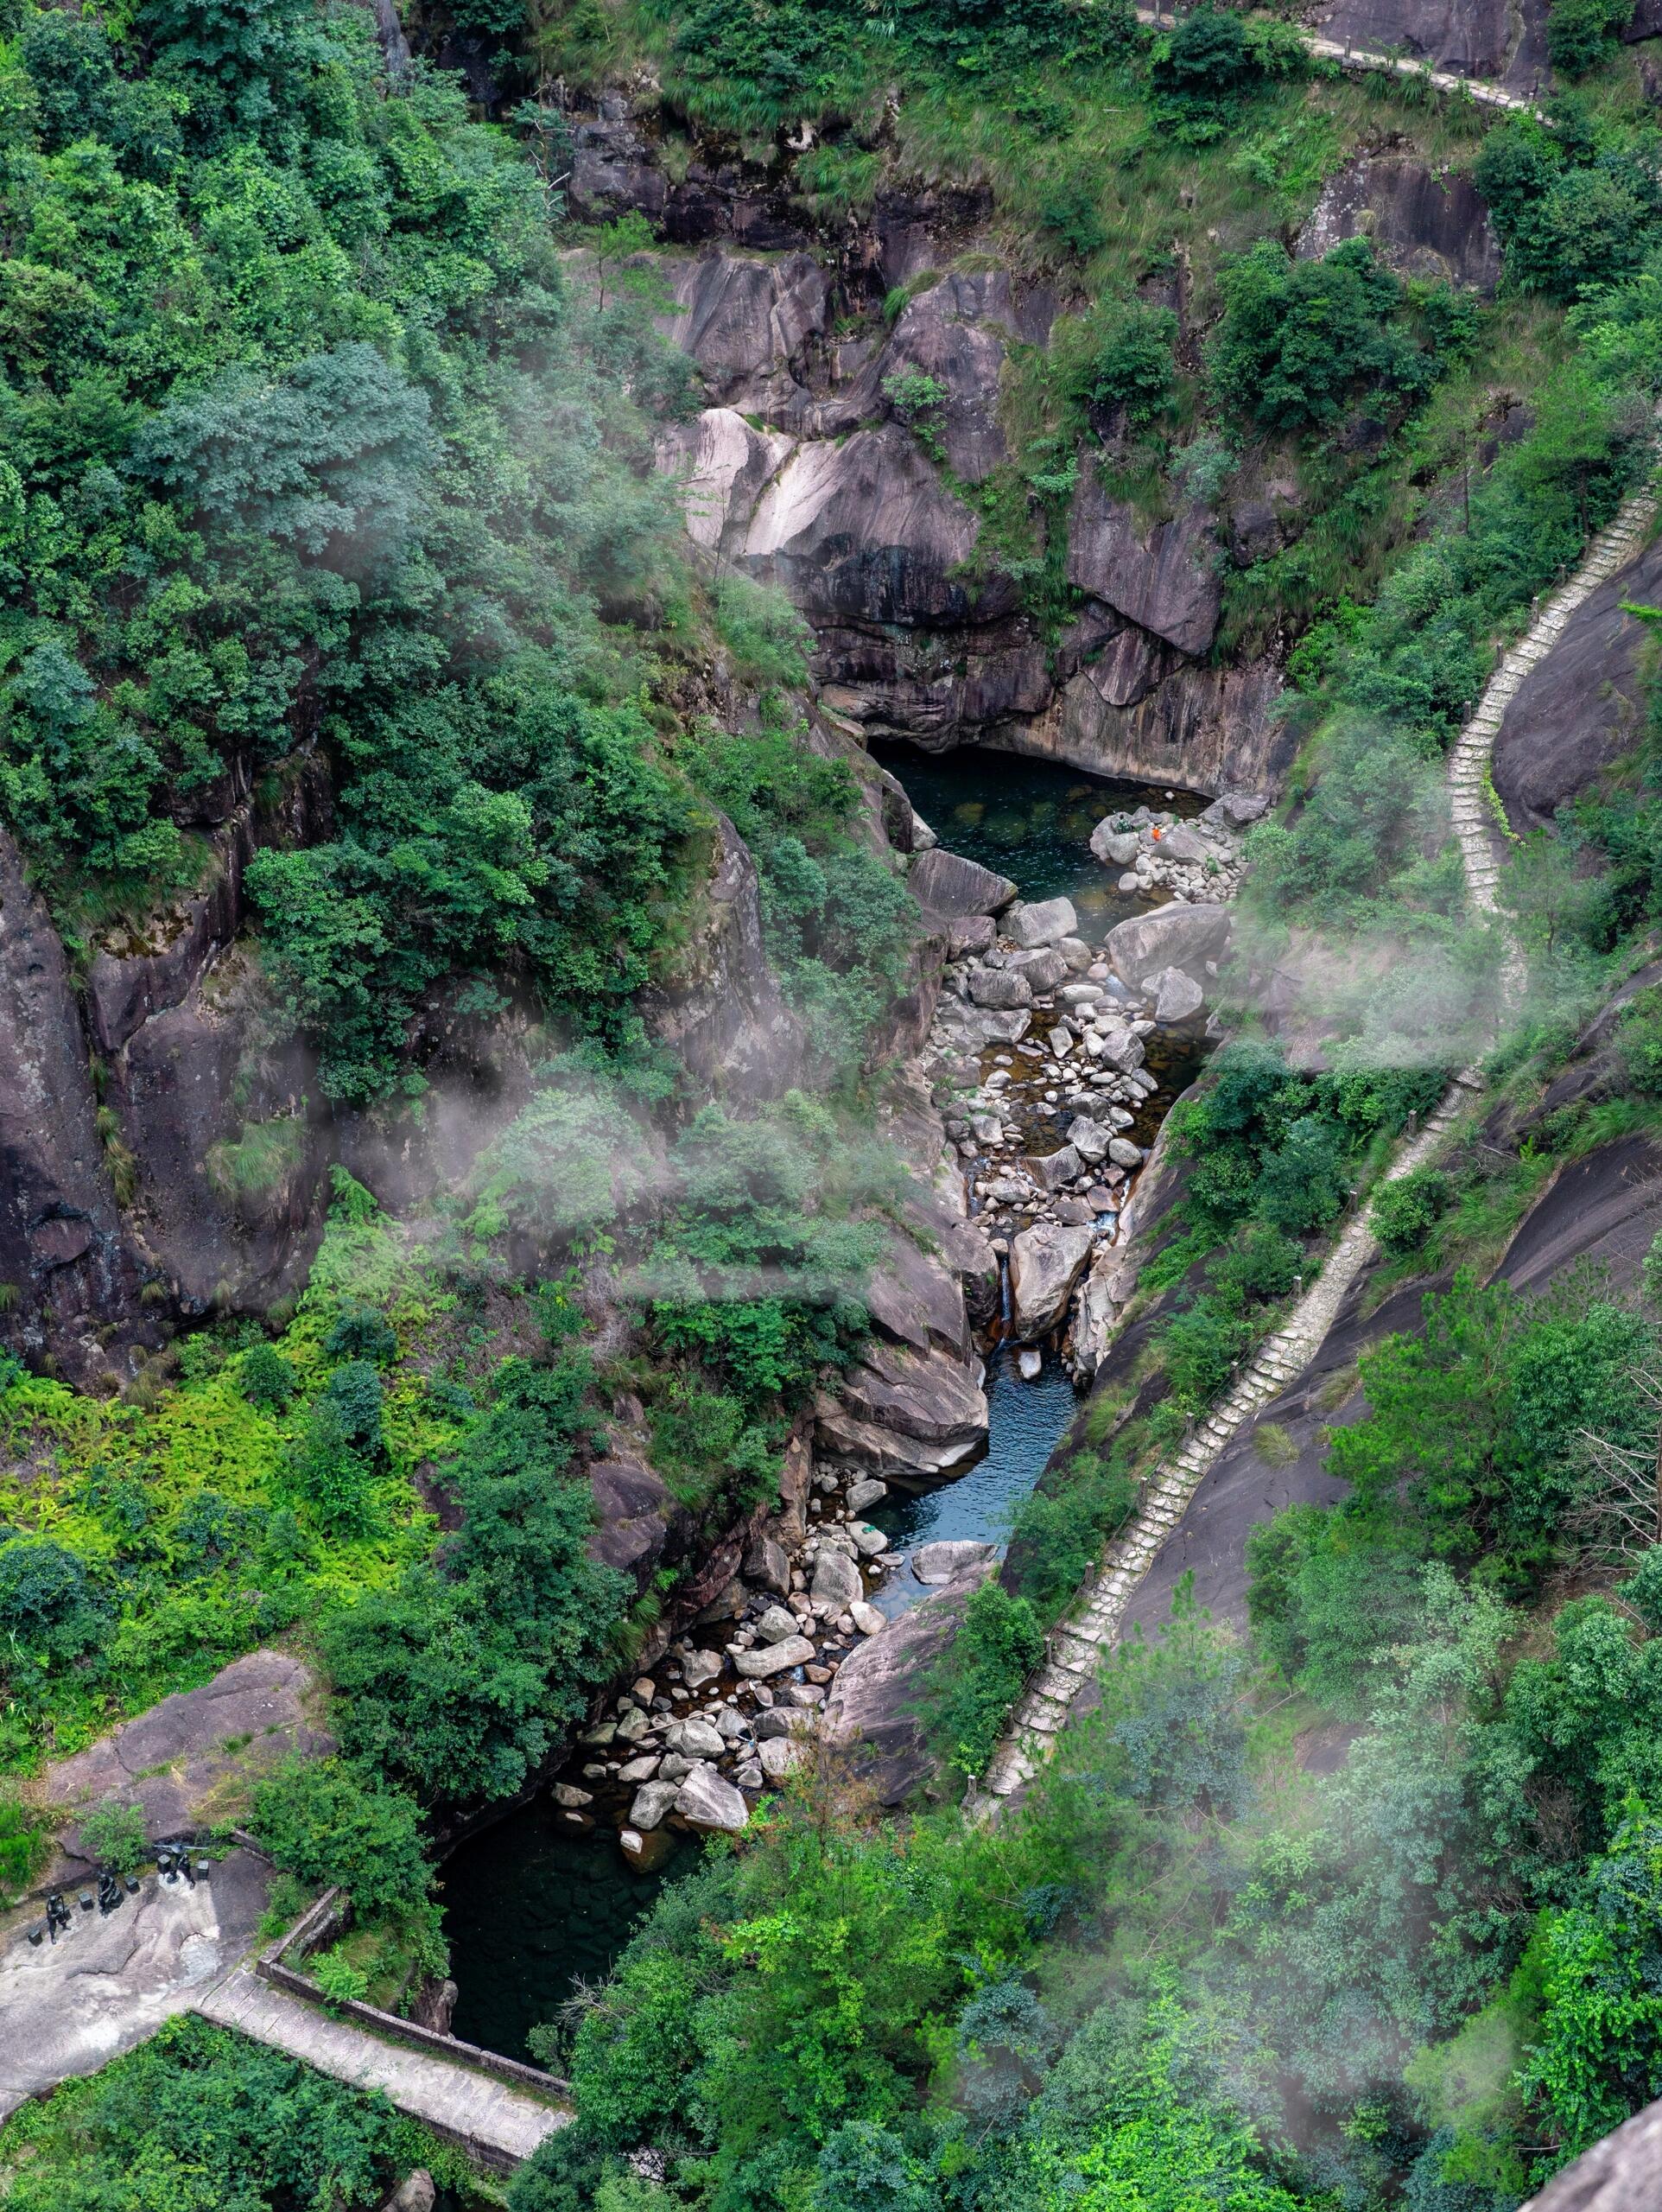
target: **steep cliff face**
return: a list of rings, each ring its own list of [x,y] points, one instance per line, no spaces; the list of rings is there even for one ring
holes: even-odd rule
[[[680,482],[687,530],[712,574],[740,572],[783,587],[814,626],[821,705],[850,734],[903,736],[932,750],[969,741],[1062,760],[1105,774],[1180,784],[1205,792],[1272,785],[1285,765],[1286,744],[1273,711],[1281,681],[1271,659],[1251,655],[1214,664],[1226,573],[1273,556],[1302,528],[1295,487],[1242,467],[1222,503],[1169,489],[1164,509],[1139,513],[1114,489],[1113,440],[1080,453],[1073,490],[1018,557],[993,525],[993,479],[1013,460],[1005,419],[1014,356],[1049,346],[1059,311],[1080,303],[1007,265],[987,200],[974,194],[885,188],[867,213],[817,236],[778,173],[701,146],[673,179],[661,168],[650,92],[638,104],[612,92],[574,128],[573,196],[579,212],[598,218],[632,207],[648,213],[669,245],[653,263],[673,302],[663,327],[696,364],[707,406],[661,440],[660,466]],[[1333,178],[1297,244],[1306,254],[1363,234],[1401,271],[1492,289],[1500,271],[1496,244],[1470,180],[1391,149],[1358,157]],[[1060,634],[1037,613],[1028,585],[1041,557],[1074,588],[1078,613]],[[1169,287],[1182,322],[1185,285]]]

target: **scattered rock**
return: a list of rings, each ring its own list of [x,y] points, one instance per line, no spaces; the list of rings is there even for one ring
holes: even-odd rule
[[[841,1551],[821,1550],[816,1561],[809,1589],[810,1602],[816,1609],[825,1606],[839,1611],[853,1600],[864,1596],[864,1584],[858,1566]]]
[[[850,1533],[857,1550],[863,1557],[874,1558],[887,1548],[888,1539],[882,1532],[863,1522],[850,1523]]]
[[[1047,1191],[1054,1192],[1076,1179],[1082,1171],[1082,1158],[1070,1142],[1054,1154],[1032,1160],[1029,1163],[1037,1179]]]
[[[1200,1011],[1204,1003],[1205,994],[1202,985],[1181,968],[1170,966],[1145,982],[1154,996],[1154,1019],[1161,1024],[1173,1024],[1186,1020]]]
[[[725,1739],[711,1722],[695,1714],[671,1730],[670,1739],[673,1749],[695,1760],[716,1760],[722,1756],[726,1747]]]
[[[771,1644],[798,1633],[798,1624],[794,1614],[784,1606],[777,1604],[769,1607],[756,1624],[757,1634],[763,1642]]]
[[[1008,969],[979,969],[969,978],[970,996],[977,1007],[993,1009],[1013,1009],[1031,1006],[1034,989],[1025,976]]]
[[[646,1753],[627,1762],[618,1770],[618,1778],[620,1783],[635,1785],[651,1780],[658,1770],[660,1761],[657,1753]],[[555,1793],[558,1798],[558,1785]]]
[[[1129,1140],[1117,1135],[1110,1141],[1108,1150],[1111,1161],[1117,1166],[1130,1169],[1140,1165],[1144,1155],[1140,1148]]]
[[[801,1760],[802,1748],[789,1736],[779,1736],[763,1742],[758,1745],[758,1760],[763,1775],[772,1780],[782,1780]]]
[[[858,1600],[851,1602],[849,1611],[856,1629],[864,1636],[868,1637],[879,1634],[885,1624],[885,1616],[874,1605],[866,1601]]]
[[[775,1538],[764,1536],[752,1544],[745,1555],[742,1570],[745,1580],[760,1589],[781,1595],[787,1593],[790,1587],[790,1561],[783,1547]]]
[[[1042,1354],[1036,1349],[1030,1347],[1022,1349],[1018,1355],[1018,1370],[1023,1378],[1031,1381],[1037,1378],[1042,1371],[1043,1364]]]
[[[1107,1156],[1110,1132],[1086,1116],[1077,1116],[1070,1124],[1067,1132],[1068,1141],[1080,1160],[1088,1164],[1095,1165]]]
[[[722,1670],[722,1661],[718,1655],[707,1650],[694,1650],[682,1662],[683,1680],[689,1690],[695,1690],[718,1677]],[[786,1588],[790,1587],[788,1567],[786,1576]]]
[[[888,1485],[879,1478],[866,1478],[851,1484],[847,1493],[847,1503],[851,1512],[863,1513],[888,1495]]]
[[[1094,855],[1106,865],[1124,869],[1138,858],[1139,842],[1136,832],[1117,830],[1111,817],[1099,823],[1090,836],[1090,848]]]

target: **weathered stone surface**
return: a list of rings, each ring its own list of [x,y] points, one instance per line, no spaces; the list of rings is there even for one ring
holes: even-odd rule
[[[748,1822],[748,1808],[741,1793],[709,1765],[695,1764],[680,1787],[674,1810],[690,1826],[704,1831],[741,1833]]]
[[[889,1539],[883,1532],[861,1521],[848,1523],[848,1531],[858,1554],[863,1558],[872,1559],[889,1547]]]
[[[191,2008],[252,1941],[265,1905],[270,1871],[247,1852],[235,1851],[214,1866],[211,1881],[166,1885],[153,1877],[143,1879],[139,1893],[109,1915],[77,1915],[73,1932],[56,1945],[29,1946],[18,1930],[0,1960],[0,2117],[66,2078],[94,2072],[122,2052],[150,2037],[164,2020]]]
[[[1105,1038],[1100,1059],[1106,1067],[1126,1073],[1141,1069],[1146,1056],[1142,1039],[1127,1028],[1108,1030]]]
[[[671,1530],[688,1517],[658,1475],[638,1459],[620,1452],[590,1465],[589,1481],[596,1522],[588,1543],[592,1557],[631,1576],[644,1589],[665,1553]]]
[[[767,1647],[740,1651],[733,1656],[734,1671],[748,1680],[763,1680],[812,1662],[815,1649],[810,1640],[799,1635]]]
[[[698,1080],[714,1092],[745,1098],[774,1096],[796,1079],[809,1056],[807,1045],[796,1016],[785,1006],[764,946],[757,870],[751,855],[730,822],[718,815],[719,845],[712,874],[693,908],[692,921],[673,976],[641,995],[642,1015],[653,1036],[675,1050]]]
[[[199,1689],[169,1696],[86,1750],[48,1766],[41,1783],[46,1802],[79,1812],[110,1795],[143,1808],[149,1834],[157,1839],[194,1826],[200,1811],[212,1801],[218,1817],[233,1817],[244,1809],[253,1783],[295,1752],[317,1757],[333,1747],[314,1709],[321,1706],[313,1676],[304,1662],[289,1653],[261,1649],[234,1661]],[[73,1856],[79,1831],[71,1827],[65,1840]]]
[[[722,1670],[722,1660],[717,1653],[696,1649],[682,1660],[683,1681],[689,1689],[695,1690],[718,1677]]]
[[[1111,1132],[1083,1116],[1075,1117],[1068,1130],[1069,1142],[1081,1160],[1094,1166],[1107,1156]]]
[[[811,620],[858,624],[955,625],[1008,611],[1014,604],[1013,587],[999,575],[980,583],[968,579],[964,569],[980,531],[977,518],[944,487],[910,435],[895,426],[857,431],[841,444],[821,440],[801,445],[788,457],[761,494],[744,541],[742,559],[752,575],[782,585]]]
[[[1519,93],[1537,90],[1546,64],[1544,0],[1335,0],[1335,4],[1318,10],[1312,24],[1327,37],[1377,52],[1401,51],[1437,68],[1496,83]]]
[[[721,1758],[725,1749],[725,1742],[720,1732],[710,1721],[699,1715],[693,1715],[671,1728],[669,1739],[671,1748],[695,1759],[714,1760]]]
[[[638,1830],[647,1833],[658,1828],[676,1805],[682,1784],[673,1781],[652,1781],[645,1783],[637,1791],[631,1808],[630,1822]]]
[[[1074,1284],[1090,1254],[1094,1235],[1088,1228],[1043,1224],[1021,1231],[1012,1242],[1010,1267],[1015,1332],[1018,1338],[1030,1338],[1044,1335],[1063,1318]]]
[[[1022,976],[1037,994],[1050,992],[1069,971],[1068,961],[1057,944],[1048,944],[1036,949],[1019,950],[1007,958],[1005,972]]]
[[[758,1745],[758,1763],[764,1776],[771,1780],[782,1780],[801,1760],[803,1748],[787,1736],[771,1738]]]
[[[948,956],[954,958],[982,955],[993,948],[997,935],[994,919],[989,914],[948,918],[946,927]]]
[[[986,1400],[972,1367],[936,1349],[922,1354],[904,1346],[873,1344],[860,1363],[839,1380],[836,1393],[822,1392],[815,1403],[818,1448],[834,1459],[860,1466],[884,1479],[921,1478],[945,1472],[974,1457],[985,1441],[987,1421]]]
[[[783,1595],[790,1590],[790,1560],[783,1547],[771,1536],[763,1536],[752,1545],[744,1554],[743,1571],[745,1579],[760,1589]]]
[[[668,334],[697,364],[710,397],[750,411],[785,412],[794,398],[807,398],[793,372],[809,340],[824,331],[828,293],[824,271],[813,256],[798,252],[766,259],[718,249],[669,270],[669,288],[676,312],[667,319]]]
[[[1211,518],[1196,507],[1139,535],[1129,505],[1112,499],[1103,488],[1093,463],[1081,470],[1069,518],[1068,581],[1187,654],[1199,656],[1208,649],[1217,628],[1221,602],[1220,585],[1211,559]]]
[[[816,1561],[809,1587],[809,1599],[816,1607],[824,1606],[838,1611],[864,1594],[864,1585],[857,1565],[842,1552],[822,1550]]]
[[[847,1503],[851,1511],[862,1513],[887,1496],[887,1485],[878,1478],[865,1478],[850,1484],[847,1493]]]
[[[430,2174],[423,2168],[415,2169],[388,2200],[381,2212],[433,2212],[437,2201],[436,2187]]]
[[[65,950],[41,900],[25,883],[20,854],[9,834],[0,829],[0,1275],[20,1294],[0,1323],[4,1339],[22,1353],[51,1353],[67,1378],[78,1381],[126,1365],[122,1351],[148,1336],[137,1297],[146,1270],[143,1253],[119,1215],[95,1120],[96,1103]]]
[[[989,1571],[985,1566],[971,1567],[940,1591],[870,1637],[844,1660],[826,1702],[822,1728],[826,1743],[851,1755],[885,1804],[898,1803],[927,1777],[931,1768],[917,1708],[923,1677],[955,1634],[970,1596]]]
[[[1061,938],[1076,936],[1078,926],[1077,914],[1070,900],[1062,896],[1043,901],[1012,905],[1004,919],[1004,929],[1019,948],[1029,950],[1049,946]]]
[[[1662,2100],[1644,2108],[1552,2178],[1519,2212],[1662,2212]]]
[[[996,1547],[991,1543],[969,1540],[941,1540],[920,1545],[911,1554],[910,1567],[916,1580],[929,1586],[947,1584],[966,1569],[993,1559]]]
[[[1280,673],[1268,661],[1215,666],[1178,663],[1127,701],[1107,681],[1108,663],[1099,661],[1081,668],[1031,721],[1000,731],[1000,744],[1020,753],[1068,762],[1105,776],[1213,791],[1229,784],[1258,785],[1277,781],[1291,757],[1296,742],[1287,721],[1273,712],[1281,687]]]
[[[978,482],[1008,456],[998,415],[999,375],[1006,349],[1005,331],[1014,332],[1017,318],[1007,274],[999,271],[947,276],[908,302],[896,323],[880,365],[879,385],[898,372],[929,374],[946,393],[936,418],[950,469],[964,481]]]
[[[1005,969],[981,969],[973,973],[968,982],[972,1001],[980,1007],[1008,1009],[1031,1006],[1034,989],[1024,975]]]
[[[849,1611],[856,1628],[862,1636],[869,1637],[880,1633],[886,1618],[879,1608],[866,1601],[857,1600],[851,1603]]]
[[[1221,957],[1227,946],[1232,920],[1227,908],[1217,903],[1171,904],[1119,924],[1107,934],[1104,949],[1115,974],[1124,982],[1139,986],[1144,977],[1175,964],[1190,969]]]
[[[764,488],[796,447],[796,440],[783,433],[757,431],[734,408],[707,409],[692,423],[669,426],[658,436],[656,458],[659,470],[679,484],[683,522],[692,544],[707,553],[731,558],[741,546]]]
[[[1512,827],[1524,834],[1550,823],[1557,809],[1575,798],[1640,741],[1646,709],[1640,665],[1646,626],[1622,611],[1622,603],[1654,604],[1662,590],[1662,540],[1658,540],[1617,576],[1598,587],[1571,614],[1552,652],[1527,675],[1507,709],[1493,753],[1492,776]]]
[[[999,912],[1016,897],[1018,887],[1011,880],[937,845],[914,859],[906,880],[920,903],[936,912],[955,917],[992,916]]]
[[[1053,1192],[1076,1179],[1082,1169],[1082,1155],[1070,1142],[1051,1154],[1031,1159],[1029,1164],[1036,1176],[1048,1192]]]
[[[1385,262],[1405,275],[1494,291],[1501,272],[1501,255],[1483,203],[1466,171],[1435,171],[1411,156],[1386,154],[1358,156],[1329,179],[1295,248],[1300,258],[1320,257],[1346,238],[1365,236]]]
[[[1112,1165],[1129,1170],[1139,1165],[1144,1156],[1140,1148],[1132,1141],[1117,1135],[1110,1140],[1108,1155]]]
[[[1155,990],[1154,1019],[1161,1024],[1174,1024],[1189,1019],[1202,1009],[1207,995],[1202,983],[1183,969],[1174,965],[1159,971],[1152,979]]]
[[[766,1643],[776,1643],[800,1631],[795,1614],[783,1605],[775,1605],[769,1607],[756,1624],[757,1635]]]

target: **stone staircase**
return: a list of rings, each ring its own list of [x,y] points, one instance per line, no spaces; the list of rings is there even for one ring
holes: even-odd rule
[[[1361,73],[1391,74],[1423,85],[1446,95],[1468,97],[1476,105],[1504,113],[1520,113],[1542,118],[1544,111],[1529,98],[1507,92],[1499,86],[1448,72],[1435,70],[1406,55],[1359,48],[1304,31],[1304,44],[1312,55],[1334,62],[1345,70]],[[1158,29],[1176,24],[1175,5],[1164,7],[1138,6],[1134,10],[1139,20]]]
[[[1325,1338],[1347,1294],[1377,1249],[1371,1197],[1342,1232],[1318,1275],[1283,1325],[1264,1342],[1231,1389],[1149,1478],[1134,1518],[1113,1542],[1071,1612],[1048,1637],[1046,1661],[1017,1702],[1008,1730],[966,1808],[971,1818],[987,1818],[1023,1788],[1052,1752],[1076,1698],[1094,1679],[1104,1653],[1114,1642],[1130,1597],[1227,1443],[1304,1371]],[[1552,651],[1576,608],[1642,550],[1657,520],[1659,498],[1649,487],[1631,496],[1593,541],[1572,576],[1538,605],[1523,639],[1503,655],[1448,758],[1452,824],[1462,851],[1469,903],[1476,912],[1498,914],[1497,819],[1489,779],[1491,752],[1507,710],[1528,673]],[[1465,1108],[1483,1090],[1481,1073],[1471,1067],[1460,1072],[1422,1128],[1401,1144],[1380,1182],[1397,1181],[1433,1160]],[[1502,996],[1512,997],[1524,980],[1522,958],[1512,944],[1502,969]]]

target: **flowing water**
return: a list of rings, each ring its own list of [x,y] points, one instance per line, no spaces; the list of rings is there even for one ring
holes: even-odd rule
[[[698,1864],[699,1848],[688,1840],[655,1874],[637,1873],[624,1859],[611,1830],[575,1831],[545,1793],[460,1846],[443,1866],[445,1917],[460,1995],[453,2024],[459,2037],[523,2059],[529,2028],[550,2019],[577,1984],[602,1979],[665,1880]],[[1093,778],[1070,767],[970,748],[935,756],[895,744],[872,747],[945,845],[1015,880],[1027,899],[1069,896],[1091,940],[1147,901],[1122,896],[1088,847],[1090,832],[1106,814],[1145,805],[1189,817],[1207,803],[1192,794]],[[959,1478],[914,1494],[895,1491],[868,1516],[902,1554],[927,1541],[957,1537],[1003,1544],[1015,1511],[1034,1486],[1078,1402],[1072,1385],[1053,1354],[1036,1380],[1021,1378],[1013,1351],[997,1344],[988,1354],[989,1450]],[[1148,1059],[1162,1086],[1133,1133],[1145,1146],[1198,1059],[1197,1051],[1155,1037]],[[929,1594],[904,1566],[872,1597],[891,1618]]]

